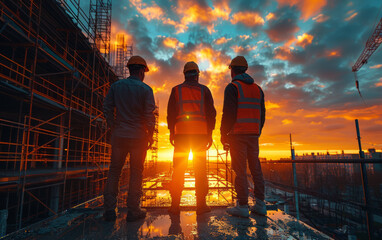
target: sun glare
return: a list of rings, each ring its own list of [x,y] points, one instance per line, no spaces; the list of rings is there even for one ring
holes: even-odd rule
[[[193,160],[193,155],[192,150],[190,150],[188,158],[189,161]]]

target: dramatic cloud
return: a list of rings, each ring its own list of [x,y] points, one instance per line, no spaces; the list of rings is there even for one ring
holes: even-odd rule
[[[130,1],[113,1],[113,13],[111,46],[114,50],[118,42],[118,36],[124,35],[126,44],[132,46],[134,55],[142,55],[147,61],[151,70],[146,75],[145,82],[152,87],[159,106],[159,159],[168,160],[171,156],[173,149],[168,140],[169,134],[166,123],[167,102],[172,88],[184,81],[183,69],[185,62],[192,61],[198,63],[200,70],[200,82],[210,88],[214,98],[215,106],[218,111],[216,129],[213,136],[215,143],[219,143],[219,131],[225,86],[232,80],[228,66],[232,58],[238,55],[246,56],[249,66],[247,73],[251,75],[264,91],[267,111],[266,121],[261,138],[261,156],[271,158],[285,157],[289,152],[288,138],[290,133],[298,144],[297,149],[302,151],[336,149],[353,150],[357,147],[354,138],[354,119],[360,119],[361,129],[365,134],[365,148],[382,145],[380,138],[382,126],[382,97],[380,93],[382,88],[382,55],[377,50],[358,74],[360,87],[365,103],[359,96],[354,83],[354,75],[350,68],[360,55],[370,34],[380,7],[380,0],[352,2],[341,0],[332,1],[324,0],[275,0],[253,1],[244,0],[232,1],[204,0],[172,1],[132,0]],[[109,64],[114,64],[113,58]]]
[[[327,4],[327,0],[277,0],[281,7],[282,6],[286,5],[293,6],[297,6],[298,8],[301,12],[301,18],[305,20],[305,21],[314,16],[320,13],[321,9]]]
[[[179,41],[178,39],[170,37],[168,37],[164,39],[163,44],[167,47],[175,49],[182,48],[184,47],[184,43],[180,42]]]
[[[293,9],[286,9],[284,8],[279,10],[275,13],[276,17],[271,20],[268,24],[268,29],[267,27],[266,32],[271,41],[276,42],[276,43],[285,41],[290,40],[294,38],[294,34],[298,32],[300,28],[298,27],[297,22],[297,17],[296,13],[291,10]]]
[[[231,20],[230,20],[232,24],[236,24],[241,23],[245,25],[246,26],[251,27],[264,25],[265,21],[264,20],[258,13],[254,12],[238,12],[233,15]]]
[[[214,32],[214,22],[219,19],[228,20],[229,15],[231,11],[226,1],[221,1],[223,2],[217,3],[211,7],[202,1],[195,1],[192,0],[188,1],[179,1],[177,6],[175,7],[177,15],[181,18],[178,32],[183,32],[188,29],[188,25],[192,23],[195,24],[200,24],[207,27],[209,33]]]
[[[315,17],[311,19],[315,21],[317,22],[320,23],[327,21],[329,18],[329,17],[323,14],[320,14]]]
[[[222,38],[219,38],[215,40],[215,44],[220,45],[226,43],[231,40],[232,40],[232,38],[228,38],[228,39],[224,37],[220,37]]]
[[[304,53],[289,47],[285,47],[281,46],[282,47],[277,47],[274,51],[274,58],[282,60],[287,61],[294,63],[304,63],[305,59],[305,55]]]
[[[313,36],[305,33],[304,34],[297,37],[297,40],[296,45],[305,48],[305,46],[310,45],[312,42],[314,38]]]

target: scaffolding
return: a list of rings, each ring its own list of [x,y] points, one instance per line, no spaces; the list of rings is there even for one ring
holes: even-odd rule
[[[110,33],[105,22],[96,20],[105,17],[105,13],[99,9],[110,9],[111,0],[105,6],[98,2],[90,8],[99,10],[101,15],[91,20],[98,25],[94,27],[96,39],[95,43],[103,44],[98,51],[89,41],[88,34],[83,28],[86,24],[82,22],[80,17],[73,17],[74,13],[79,16],[83,11],[68,12],[68,1],[10,1],[0,1],[0,99],[1,105],[0,132],[0,208],[8,211],[7,232],[13,231],[100,195],[105,183],[111,152],[109,141],[110,135],[102,115],[102,103],[111,83],[118,79],[103,56],[109,53],[107,39],[103,34]],[[106,15],[106,21],[110,22],[110,15]],[[126,167],[122,173],[126,180]]]
[[[128,73],[126,65],[128,60],[133,54],[133,46],[131,45],[127,45],[126,39],[125,38],[125,34],[121,33],[117,35],[117,40],[115,48],[115,51],[111,53],[113,54],[115,59],[114,70],[117,76],[121,79],[123,79],[127,77],[127,73]]]
[[[234,173],[230,165],[230,161],[228,157],[228,151],[220,151],[217,145],[213,143],[213,149],[207,151],[207,175],[209,187],[209,191],[206,200],[209,206],[227,206],[232,205],[236,196],[234,189]],[[143,186],[142,207],[168,207],[171,203],[171,198],[169,192],[169,188],[171,180],[171,174],[173,170],[171,168],[171,162],[166,163],[160,162],[157,162],[158,168],[155,175],[147,176],[144,180]],[[181,206],[186,207],[191,207],[196,206],[195,187],[195,174],[192,167],[186,171],[184,185],[181,202]],[[160,165],[166,165],[161,167]]]
[[[158,160],[159,139],[159,102],[157,102],[156,105],[154,113],[155,119],[155,124],[153,136],[153,143],[151,149],[151,159],[148,163],[148,166],[149,168],[154,167],[154,169]]]
[[[96,47],[108,62],[110,62],[110,50],[111,28],[111,20],[112,0],[90,0],[89,17],[89,22],[90,36],[93,42]]]

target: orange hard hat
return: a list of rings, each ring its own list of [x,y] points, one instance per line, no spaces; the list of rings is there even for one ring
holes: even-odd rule
[[[189,71],[195,70],[199,73],[200,72],[198,66],[195,62],[191,61],[189,62],[187,62],[184,66],[183,74],[184,73],[185,73]]]
[[[248,69],[248,64],[244,56],[238,56],[234,58],[233,58],[229,66],[229,69],[233,68],[231,67],[234,66],[238,66],[247,67]]]
[[[138,56],[133,56],[131,57],[130,57],[128,61],[126,66],[128,67],[130,65],[143,65],[145,68],[145,72],[148,72],[149,70],[149,69],[146,62],[142,57]]]

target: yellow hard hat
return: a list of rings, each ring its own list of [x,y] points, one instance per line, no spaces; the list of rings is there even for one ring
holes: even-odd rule
[[[189,62],[187,62],[184,66],[183,74],[184,73],[185,73],[189,71],[195,70],[199,73],[200,72],[198,66],[195,62],[191,61]]]
[[[138,56],[133,56],[131,57],[130,57],[128,61],[126,66],[128,67],[130,65],[143,65],[145,68],[145,72],[148,72],[149,70],[149,69],[146,62],[142,57]]]
[[[233,58],[229,66],[229,69],[233,68],[231,67],[234,66],[238,66],[247,67],[248,69],[248,64],[244,56],[238,56],[234,58]]]

